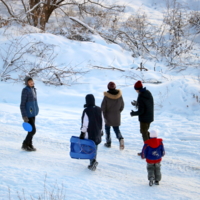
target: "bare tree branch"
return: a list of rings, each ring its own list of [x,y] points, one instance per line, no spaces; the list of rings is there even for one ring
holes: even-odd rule
[[[25,14],[27,11],[26,6],[24,2],[24,0],[21,0],[22,3],[24,8]]]
[[[69,17],[70,19],[78,23],[87,29],[93,34],[95,34],[95,30],[90,27],[86,24],[82,22],[74,17]]]
[[[7,10],[12,17],[15,18],[14,14],[12,13],[9,7],[5,2],[4,0],[0,0],[5,6],[6,6]]]
[[[112,67],[105,67],[97,66],[93,66],[93,68],[103,69],[110,70],[118,70],[119,71],[124,72],[126,71],[118,68]]]

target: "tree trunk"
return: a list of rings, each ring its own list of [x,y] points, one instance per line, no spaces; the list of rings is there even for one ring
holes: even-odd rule
[[[43,30],[45,30],[46,24],[48,21],[52,13],[57,7],[51,5],[51,1],[53,3],[55,3],[50,0],[47,0],[43,2],[46,4],[41,4],[35,8],[33,7],[36,6],[39,2],[40,4],[41,0],[29,0],[30,9],[33,9],[30,13],[32,21],[31,24],[32,25],[39,28]]]
[[[56,8],[55,6],[48,5],[44,5],[41,13],[40,20],[40,28],[43,30],[45,30],[46,24],[46,22],[47,24],[52,13]]]
[[[38,25],[38,21],[39,11],[39,7],[35,8],[32,12],[31,10],[30,17],[32,20],[31,21],[31,25],[35,26],[36,28]],[[34,9],[32,8],[40,2],[40,0],[29,0],[29,3],[30,9]]]

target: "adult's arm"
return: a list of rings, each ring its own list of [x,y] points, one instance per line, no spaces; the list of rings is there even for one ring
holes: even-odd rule
[[[105,122],[103,114],[103,111],[102,113],[102,130],[100,131],[103,131],[105,126]]]
[[[144,114],[145,108],[144,102],[140,99],[138,101],[138,111],[133,112],[132,115],[132,116],[136,116]]]
[[[106,111],[107,107],[106,109],[107,105],[106,98],[104,96],[104,98],[101,105],[101,109],[103,113],[105,119],[106,113]]]
[[[83,114],[82,124],[81,131],[81,132],[86,133],[88,129],[89,121],[89,119],[85,111]]]
[[[22,92],[21,97],[21,101],[20,108],[22,117],[27,117],[26,109],[26,105],[28,96],[28,92],[27,89],[23,89]]]
[[[121,105],[120,112],[122,112],[124,108],[124,101],[122,96],[122,101]]]

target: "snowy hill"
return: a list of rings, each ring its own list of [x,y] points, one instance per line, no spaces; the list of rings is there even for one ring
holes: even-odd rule
[[[0,42],[1,52],[10,52],[10,57],[20,50],[20,46],[14,46],[11,52],[9,47],[17,40],[23,39],[22,45],[27,49],[32,41],[42,42],[48,45],[54,45],[55,58],[54,63],[61,68],[66,65],[75,66],[82,70],[87,70],[86,74],[80,76],[75,84],[70,87],[66,86],[47,86],[42,82],[46,77],[35,79],[39,102],[40,112],[36,120],[37,132],[34,138],[34,144],[38,150],[34,152],[25,152],[21,150],[21,144],[26,134],[22,128],[22,121],[19,107],[21,95],[21,91],[24,86],[22,82],[15,83],[11,82],[0,82],[0,155],[1,159],[0,172],[0,200],[35,199],[40,196],[44,199],[48,199],[52,192],[58,199],[87,200],[102,200],[106,199],[113,200],[120,199],[124,200],[161,199],[199,200],[200,196],[200,117],[199,113],[200,103],[200,77],[199,69],[192,66],[183,71],[168,70],[164,63],[158,63],[155,70],[153,61],[145,62],[146,71],[137,70],[143,58],[133,58],[130,52],[126,51],[116,44],[109,44],[98,35],[92,35],[92,42],[82,42],[69,40],[64,37],[47,33],[42,33],[39,29],[28,26],[22,27],[14,24],[8,28],[0,28]],[[70,159],[69,155],[70,147],[69,139],[72,135],[76,136],[80,135],[81,117],[86,95],[93,93],[96,99],[96,105],[100,106],[109,81],[114,81],[118,88],[122,90],[125,106],[122,116],[121,131],[125,139],[125,150],[120,152],[118,142],[112,131],[113,144],[111,149],[107,149],[103,146],[105,137],[99,146],[98,157],[99,165],[96,171],[92,172],[87,169],[88,161]],[[144,86],[152,92],[155,102],[155,121],[151,124],[152,128],[159,130],[159,137],[163,138],[166,151],[166,155],[162,162],[162,179],[160,186],[149,187],[147,179],[146,162],[137,156],[143,145],[137,117],[130,117],[130,111],[135,108],[130,103],[138,97],[133,87],[136,80],[132,77],[145,81]],[[120,4],[127,4],[126,16],[131,12],[140,8],[144,9],[155,23],[158,23],[162,14],[163,2],[156,0],[149,1],[145,0],[140,1],[120,0]],[[34,63],[37,57],[31,53],[23,55],[25,60]],[[196,0],[188,2],[189,9],[197,9],[199,4]],[[5,63],[3,57],[0,57],[0,70]],[[13,70],[12,77],[17,79],[19,74]],[[93,66],[108,68],[118,68],[114,70],[97,68]]]

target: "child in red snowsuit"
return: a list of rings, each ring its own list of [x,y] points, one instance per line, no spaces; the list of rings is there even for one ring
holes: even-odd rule
[[[149,185],[152,186],[154,181],[156,185],[159,185],[159,181],[161,180],[161,173],[160,168],[161,164],[160,163],[162,159],[162,158],[165,154],[164,146],[162,140],[157,138],[158,135],[156,131],[155,130],[151,130],[153,131],[150,131],[150,139],[146,140],[144,143],[144,145],[142,151],[141,158],[144,159],[146,158],[147,165],[147,169],[148,175]]]

